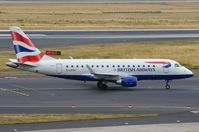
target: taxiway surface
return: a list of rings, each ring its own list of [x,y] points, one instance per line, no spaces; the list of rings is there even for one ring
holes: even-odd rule
[[[29,31],[31,30],[27,30],[24,32],[28,35],[38,48],[60,47],[68,45],[75,45],[96,44],[106,44],[115,43],[136,42],[161,41],[166,40],[176,40],[195,39],[199,39],[199,29],[146,29],[126,30],[122,29],[120,30],[35,30]],[[1,30],[0,39],[0,50],[12,50],[12,43],[10,33],[8,30]]]
[[[48,77],[19,77],[15,78],[5,77],[0,77],[0,113],[149,113],[160,114],[160,117],[137,118],[119,119],[94,120],[88,121],[66,122],[45,123],[31,124],[5,125],[0,125],[1,130],[8,131],[13,130],[15,127],[19,130],[29,130],[46,129],[67,128],[88,127],[99,126],[113,126],[129,124],[129,125],[138,124],[168,123],[181,122],[199,122],[199,101],[198,103],[199,95],[199,78],[195,77],[183,80],[177,80],[172,83],[172,90],[164,90],[164,81],[140,81],[138,86],[134,88],[125,88],[115,85],[108,85],[110,86],[109,90],[101,91],[96,88],[96,82],[90,82],[87,83]]]
[[[127,113],[131,112],[140,113],[164,113],[187,110],[187,108],[190,110],[199,110],[199,78],[195,77],[189,79],[173,81],[171,90],[164,90],[165,81],[140,81],[138,86],[134,88],[125,88],[115,85],[110,84],[109,90],[101,91],[96,88],[96,82],[90,82],[86,83],[77,81],[66,80],[57,78],[45,77],[20,77],[16,78],[0,78],[0,113]]]

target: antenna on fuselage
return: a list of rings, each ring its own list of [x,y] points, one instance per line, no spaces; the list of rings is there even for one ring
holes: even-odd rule
[[[71,59],[73,59],[73,57],[71,56],[68,57]]]

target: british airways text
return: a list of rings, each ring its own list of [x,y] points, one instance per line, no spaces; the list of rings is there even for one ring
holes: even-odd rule
[[[154,72],[155,70],[155,68],[117,68],[117,72]]]

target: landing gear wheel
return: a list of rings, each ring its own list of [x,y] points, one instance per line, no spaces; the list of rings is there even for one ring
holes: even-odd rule
[[[97,87],[101,90],[105,90],[109,87],[102,81],[100,81],[97,83]]]
[[[168,91],[170,88],[170,84],[171,80],[166,80],[166,85],[165,87]]]
[[[169,90],[170,89],[170,85],[166,85],[166,89]]]

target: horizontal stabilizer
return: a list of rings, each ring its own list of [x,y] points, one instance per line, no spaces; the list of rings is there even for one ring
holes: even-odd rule
[[[29,62],[22,63],[17,61],[16,59],[9,59],[10,62],[7,62],[6,65],[11,67],[16,68],[19,66],[23,66],[21,65],[25,66],[36,67],[37,65],[37,64]]]

